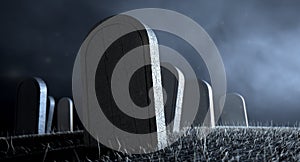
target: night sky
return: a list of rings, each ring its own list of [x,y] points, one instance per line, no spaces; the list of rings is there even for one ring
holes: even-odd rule
[[[98,22],[105,18],[128,10],[140,8],[162,8],[174,10],[186,15],[198,22],[209,34],[217,45],[223,59],[227,75],[228,87],[228,92],[238,92],[245,97],[250,122],[264,122],[273,120],[274,123],[281,124],[294,123],[300,120],[300,0],[254,0],[250,1],[228,0],[169,1],[161,0],[142,1],[138,0],[130,1],[114,0],[106,1],[42,0],[24,0],[20,1],[12,0],[2,0],[0,7],[0,81],[1,125],[7,125],[10,120],[15,101],[17,83],[24,77],[36,76],[44,79],[48,86],[49,95],[53,96],[57,99],[63,96],[71,96],[71,81],[73,64],[80,45],[91,28]],[[172,46],[183,54],[194,51],[187,46],[183,45],[174,39],[168,40],[166,35],[158,33],[158,39],[163,44]],[[203,71],[203,78],[209,80],[207,74]],[[203,68],[201,60],[198,64],[198,68]]]

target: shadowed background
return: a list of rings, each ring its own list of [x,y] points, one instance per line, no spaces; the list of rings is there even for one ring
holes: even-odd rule
[[[209,34],[217,45],[223,59],[227,74],[228,92],[239,92],[245,97],[248,110],[248,115],[250,122],[264,122],[272,120],[274,124],[288,125],[300,121],[300,45],[300,0],[276,0],[262,1],[258,0],[248,1],[231,0],[179,1],[161,1],[155,0],[144,2],[138,0],[130,1],[121,1],[112,0],[107,2],[94,0],[88,1],[56,0],[39,1],[29,0],[20,1],[12,0],[3,0],[0,6],[0,18],[1,22],[0,31],[0,123],[2,130],[11,129],[11,120],[15,103],[15,96],[17,84],[21,78],[28,76],[37,76],[43,78],[48,84],[49,95],[59,98],[63,96],[71,96],[71,82],[73,63],[79,48],[89,30],[98,22],[109,16],[133,9],[154,7],[174,10],[186,15],[198,22]],[[196,52],[190,46],[173,36],[165,33],[157,32],[159,43],[170,46],[183,54]],[[193,66],[203,72],[203,78],[209,80],[205,67],[201,61],[197,62],[191,58]]]

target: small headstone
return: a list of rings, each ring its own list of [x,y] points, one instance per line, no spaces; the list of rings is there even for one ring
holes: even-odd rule
[[[18,87],[17,96],[16,117],[16,121],[15,132],[17,135],[24,134],[41,134],[45,133],[46,121],[46,117],[47,95],[47,87],[45,83],[42,79],[36,78],[31,78],[21,82]]]
[[[193,123],[193,127],[194,126],[214,127],[215,125],[214,113],[213,98],[212,88],[209,83],[203,80],[199,80],[200,98],[199,108],[197,114]]]
[[[47,118],[46,133],[50,133],[51,132],[53,119],[54,113],[55,103],[55,99],[51,96],[48,97],[47,106]]]
[[[59,132],[66,131],[73,131],[73,103],[71,99],[66,97],[61,99],[60,99],[57,105],[57,128]]]
[[[244,99],[240,94],[234,93],[230,93],[232,94],[227,94],[226,97],[224,107],[218,123],[222,126],[248,126],[248,120],[246,108],[246,104]]]
[[[180,130],[181,119],[182,111],[183,101],[184,91],[185,79],[183,74],[180,70],[176,68],[178,73],[177,74],[178,76],[177,87],[174,88],[174,90],[177,90],[177,93],[176,92],[172,92],[177,94],[177,96],[174,98],[176,99],[175,103],[175,110],[174,121],[173,132],[179,132]]]

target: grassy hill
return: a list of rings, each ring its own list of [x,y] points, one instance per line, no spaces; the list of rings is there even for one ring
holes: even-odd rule
[[[84,140],[84,132],[80,131],[39,135],[28,135],[12,137],[0,137],[0,161],[300,161],[300,127],[221,127],[215,128],[199,128],[190,130],[176,142],[163,150],[154,153],[138,155],[125,155],[119,152],[113,151],[103,147],[90,147],[85,145]],[[208,136],[203,136],[203,132],[209,131]]]
[[[114,160],[124,161],[122,160],[133,161],[300,161],[300,128],[276,127],[251,127],[247,128],[243,127],[215,127],[205,138],[201,138],[201,129],[189,131],[180,141],[175,143],[170,147],[165,149],[165,150],[150,154],[142,155],[136,155],[121,157],[113,159],[107,157],[102,157],[102,160],[109,160],[116,161]]]

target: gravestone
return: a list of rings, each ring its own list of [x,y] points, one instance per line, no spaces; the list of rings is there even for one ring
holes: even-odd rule
[[[209,83],[203,80],[199,80],[198,83],[199,83],[200,95],[200,99],[199,108],[197,114],[193,123],[193,126],[197,127],[199,126],[210,127],[214,127],[215,125],[214,113],[213,96],[212,88]]]
[[[185,79],[183,74],[180,70],[176,68],[177,74],[177,83],[178,84],[174,85],[174,89],[173,94],[174,94],[173,98],[176,100],[172,102],[175,103],[175,110],[173,109],[171,109],[171,111],[175,111],[174,117],[172,116],[174,120],[173,131],[174,133],[178,133],[181,129],[181,119],[182,113],[183,99],[184,93]],[[172,113],[168,112],[171,114],[174,114]],[[166,115],[168,114],[167,112]]]
[[[16,117],[16,121],[15,132],[17,135],[24,134],[41,134],[45,133],[46,121],[46,117],[47,95],[47,87],[45,83],[42,79],[38,78],[31,78],[23,81],[18,85],[17,96]]]
[[[57,105],[56,113],[57,117],[57,129],[59,132],[68,131],[73,131],[73,103],[71,99],[66,97],[60,99]]]
[[[47,118],[46,133],[50,133],[52,129],[53,119],[54,113],[55,103],[55,99],[51,96],[49,96],[47,102]]]
[[[248,126],[248,119],[247,115],[246,104],[244,99],[240,94],[234,93],[229,93],[231,94],[227,94],[226,97],[224,107],[218,123],[219,125],[226,126]]]
[[[180,121],[180,110],[175,112],[176,107],[181,108],[180,104],[183,94],[178,99],[178,86],[183,87],[184,82],[178,82],[175,75],[167,68],[160,66],[158,46],[157,40],[154,32],[139,21],[131,17],[123,15],[114,16],[113,22],[104,26],[98,25],[91,31],[82,45],[77,56],[73,72],[73,94],[75,102],[77,108],[80,107],[84,110],[79,110],[78,114],[85,124],[85,128],[94,127],[91,123],[97,123],[99,128],[105,130],[102,134],[98,135],[94,132],[93,136],[104,136],[105,133],[110,134],[110,139],[106,140],[118,144],[117,138],[121,131],[128,132],[128,134],[143,134],[145,138],[154,139],[150,142],[156,143],[160,149],[167,145],[167,140],[166,125],[172,122],[177,114],[176,122],[176,130]],[[97,109],[101,109],[105,117],[100,119],[108,119],[109,125],[101,121],[96,122],[99,118]],[[134,138],[135,142],[143,139]],[[103,51],[103,56],[97,56]],[[127,145],[135,145],[129,142]],[[93,93],[96,93],[95,98]],[[141,144],[136,145],[141,147]],[[137,28],[141,30],[134,30]]]

